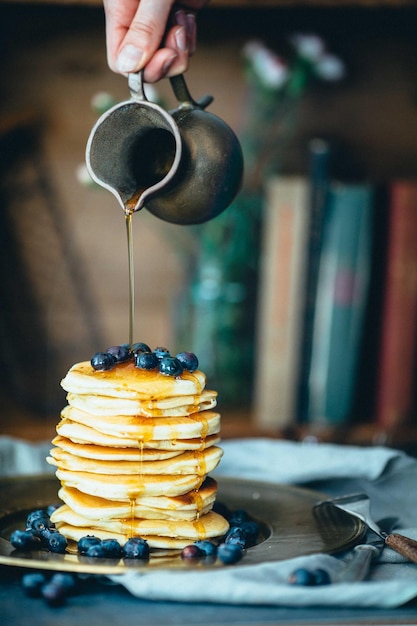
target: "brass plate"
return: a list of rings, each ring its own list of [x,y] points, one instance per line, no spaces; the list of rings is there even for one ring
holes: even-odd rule
[[[316,502],[327,497],[323,494],[291,486],[271,484],[255,481],[227,478],[218,478],[218,501],[225,503],[231,510],[244,509],[262,525],[258,544],[248,549],[239,564],[252,565],[270,561],[276,561],[319,552],[334,553],[348,548],[362,540],[366,527],[361,521],[340,511],[331,520],[318,518],[314,515],[313,508]],[[23,529],[28,512],[56,502],[59,483],[53,475],[0,479],[0,564],[30,568],[107,575],[121,574],[131,569],[139,570],[143,573],[157,568],[172,569],[222,567],[218,562],[211,563],[202,559],[193,564],[182,559],[179,551],[154,551],[147,563],[133,560],[88,559],[77,554],[55,554],[48,551],[37,551],[26,553],[16,551],[9,541],[12,531],[18,528]]]

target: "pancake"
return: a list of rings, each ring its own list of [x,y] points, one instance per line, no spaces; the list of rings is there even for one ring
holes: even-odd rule
[[[167,376],[161,375],[157,370],[144,370],[137,368],[132,361],[117,364],[113,369],[105,371],[97,371],[93,369],[89,361],[74,364],[62,381],[61,385],[65,391],[80,394],[88,394],[121,398],[152,400],[181,396],[201,395],[206,383],[206,377],[204,373],[198,370],[191,372],[184,371],[180,377]]]
[[[218,433],[220,429],[220,414],[212,411],[204,411],[183,417],[149,418],[138,416],[95,416],[68,405],[62,411],[61,416],[88,426],[103,433],[118,437],[131,437],[137,441],[158,440],[168,440],[204,438],[209,435]]]
[[[146,539],[147,535],[162,537],[169,537],[177,539],[186,539],[190,542],[201,539],[206,539],[223,535],[228,529],[228,524],[223,517],[212,511],[201,516],[197,521],[175,520],[161,520],[136,518],[121,520],[114,519],[110,521],[96,520],[88,520],[75,512],[66,505],[63,505],[53,513],[52,519],[58,529],[64,524],[79,528],[85,528],[92,532],[103,530],[109,533],[116,533],[127,537],[133,535]]]
[[[57,468],[56,477],[66,486],[74,487],[85,493],[107,498],[111,500],[135,500],[143,495],[149,495],[156,496],[162,494],[173,496],[182,495],[194,489],[199,489],[205,478],[196,474],[180,475],[173,476],[169,475],[151,475],[140,477],[136,475],[117,475],[95,474],[87,472],[78,472]]]
[[[106,539],[110,538],[118,540],[121,546],[132,536],[130,532],[127,534],[121,534],[91,527],[84,527],[80,528],[66,523],[59,524],[59,531],[68,539],[77,542],[83,537],[87,535],[93,535],[102,539]],[[152,550],[164,549],[167,550],[181,550],[194,541],[188,538],[184,539],[169,537],[163,537],[147,535],[145,539]],[[154,552],[153,555],[158,556],[158,552]],[[80,557],[81,560],[89,557]]]
[[[223,453],[220,447],[214,446],[202,451],[187,451],[169,459],[147,461],[139,458],[136,460],[104,459],[86,457],[75,455],[58,447],[51,450],[50,455],[46,460],[49,464],[54,465],[61,469],[78,472],[88,472],[111,476],[119,474],[133,475],[138,482],[150,475],[179,475],[196,474],[203,477],[216,468]]]
[[[133,503],[125,501],[111,501],[101,497],[88,495],[69,487],[61,487],[58,494],[61,500],[75,512],[89,519],[99,519],[108,520],[113,518],[120,519],[127,519],[132,516],[144,518],[163,519],[181,519],[194,520],[211,508],[216,497],[217,485],[213,479],[207,478],[199,490],[190,492],[181,496],[175,497],[161,496],[149,497],[143,496]]]
[[[164,460],[183,454],[181,450],[165,450],[149,449],[142,446],[130,447],[111,447],[89,443],[85,443],[81,444],[64,437],[58,436],[52,440],[52,444],[58,447],[62,450],[76,456],[87,458],[100,460],[123,461],[132,461],[141,462]]]
[[[195,395],[172,397],[155,400],[146,400],[119,398],[97,395],[67,393],[67,400],[70,405],[94,415],[103,416],[114,416],[123,415],[153,417],[186,416],[204,410],[210,409],[215,407],[217,402],[217,392],[206,390],[199,395]]]
[[[75,443],[92,444],[111,447],[140,449],[138,439],[125,437],[119,437],[100,432],[88,426],[72,421],[67,418],[63,418],[58,424],[56,429],[59,434]],[[175,451],[204,449],[213,445],[218,445],[220,442],[220,437],[217,433],[203,438],[199,437],[194,439],[148,440],[144,443],[144,449],[149,450]]]

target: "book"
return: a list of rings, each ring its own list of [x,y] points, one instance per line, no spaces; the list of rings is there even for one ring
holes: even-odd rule
[[[307,177],[297,176],[276,176],[269,180],[266,187],[260,267],[260,288],[257,331],[257,350],[254,401],[254,420],[259,427],[276,431],[284,429],[295,422],[298,379],[307,251],[309,216],[309,183]]]
[[[379,363],[376,392],[375,423],[384,430],[390,431],[406,422],[410,417],[413,404],[416,357],[417,321],[417,181],[398,180],[392,182],[389,187],[388,224],[388,233],[381,328]]]
[[[308,245],[307,252],[303,317],[301,333],[301,347],[299,381],[299,387],[297,397],[297,421],[303,425],[308,419],[308,380],[310,371],[312,344],[319,266],[323,235],[323,223],[328,200],[328,191],[330,180],[330,162],[331,150],[328,142],[319,138],[315,138],[308,145],[309,159],[309,208]]]
[[[323,225],[322,244],[318,274],[317,291],[312,340],[310,371],[308,379],[308,421],[310,428],[335,427],[341,426],[349,420],[354,399],[362,335],[364,324],[369,286],[372,245],[373,190],[369,184],[344,184],[332,182],[329,188],[328,199]]]

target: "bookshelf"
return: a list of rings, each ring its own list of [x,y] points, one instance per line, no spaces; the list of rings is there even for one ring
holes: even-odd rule
[[[224,98],[221,85],[215,99],[218,107],[232,96],[232,105],[220,111],[221,116],[236,123],[233,99],[235,88],[234,77],[238,71],[238,60],[229,69],[225,61],[225,68],[213,67],[207,60],[212,55],[216,63],[220,57],[211,42],[220,40],[221,55],[230,53],[238,59],[240,44],[250,29],[252,17],[261,16],[252,22],[260,34],[271,14],[281,27],[281,16],[285,16],[285,23],[294,28],[299,17],[315,15],[314,26],[318,24],[322,15],[326,15],[326,27],[344,11],[356,12],[359,35],[355,29],[350,34],[356,38],[353,45],[359,44],[361,52],[368,46],[373,47],[369,58],[365,59],[369,69],[370,57],[377,57],[378,37],[391,44],[390,31],[391,26],[378,18],[379,12],[408,8],[413,11],[417,6],[417,0],[259,0],[212,0],[206,10],[207,20],[199,20],[202,39],[201,53],[196,57],[195,67],[191,68],[191,84],[197,84],[196,93],[204,92],[218,76],[223,81],[223,68],[232,82],[228,96]],[[416,163],[410,123],[413,119],[413,104],[404,112],[401,108],[399,124],[392,124],[397,100],[393,97],[389,108],[384,113],[385,119],[375,105],[381,86],[380,77],[376,77],[368,92],[363,86],[365,73],[363,73],[360,90],[353,84],[333,97],[326,113],[325,124],[319,129],[331,133],[339,119],[348,119],[350,126],[347,131],[362,151],[368,167],[376,179],[386,177],[390,171],[412,173]],[[388,438],[370,423],[362,422],[314,433],[304,425],[272,429],[256,423],[249,412],[243,410],[225,412],[225,436],[264,434],[299,439],[316,436],[323,440],[360,444],[387,442],[403,447],[417,442],[417,429],[411,426],[402,426]],[[70,7],[101,7],[101,0],[9,0],[0,4],[20,10],[20,4],[36,7],[52,5]],[[327,101],[315,96],[310,100],[301,134],[306,136],[317,123],[317,110],[323,111]],[[412,90],[404,91],[405,76],[402,62],[404,57],[397,57],[388,68],[391,78],[399,67],[404,82],[396,82],[392,90],[402,94],[402,101],[411,100]],[[68,54],[69,60],[64,68],[69,77],[78,70]],[[374,21],[377,25],[374,32],[370,32],[369,41],[365,41],[365,32]],[[384,141],[382,144],[377,131],[378,123],[383,129]],[[20,432],[24,433],[28,423],[26,418],[21,420]],[[267,32],[269,39],[275,28],[271,21]],[[104,70],[96,83],[97,88],[106,75]],[[381,50],[384,66],[389,52]],[[238,14],[243,15],[233,31]],[[223,39],[229,42],[223,54]],[[40,429],[44,428],[46,422],[38,421]],[[353,59],[354,63],[358,63],[359,51]],[[402,146],[406,146],[406,155],[401,152]],[[213,24],[218,30],[213,37]],[[124,84],[118,92],[124,94]],[[49,70],[45,67],[45,81]],[[64,180],[64,172],[59,174]],[[303,18],[304,25],[309,21]],[[396,28],[394,19],[392,29]]]

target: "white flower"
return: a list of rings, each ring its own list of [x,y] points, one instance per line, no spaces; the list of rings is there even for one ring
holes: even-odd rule
[[[91,102],[91,106],[94,111],[98,113],[104,113],[109,109],[115,104],[115,100],[112,95],[107,92],[101,91],[93,95]]]
[[[92,187],[96,184],[91,177],[85,163],[80,163],[76,168],[75,174],[77,179],[80,184],[86,187]]]
[[[313,62],[319,61],[325,51],[325,46],[323,40],[318,36],[313,34],[309,35],[297,34],[291,38],[291,41],[299,55]]]
[[[271,89],[278,89],[283,86],[287,79],[288,75],[288,67],[279,56],[267,48],[261,43],[257,41],[251,41],[244,48],[244,55],[250,62],[254,72],[260,81],[267,87]]]
[[[324,54],[315,66],[315,70],[318,76],[324,80],[333,81],[337,81],[343,78],[345,74],[345,68],[343,62],[337,57],[333,55],[329,54]]]

